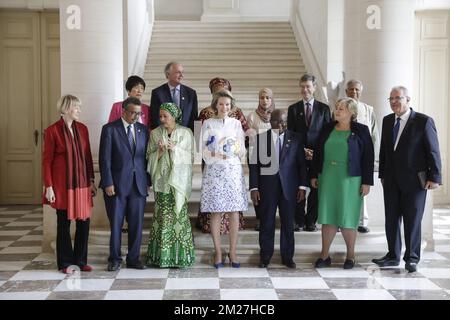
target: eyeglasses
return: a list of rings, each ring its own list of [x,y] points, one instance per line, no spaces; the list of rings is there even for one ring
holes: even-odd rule
[[[142,116],[143,114],[143,112],[138,112],[126,110],[126,112],[128,112],[131,116],[135,117],[136,116]]]
[[[405,98],[404,96],[397,96],[395,97],[390,97],[387,99],[389,102],[393,102],[394,101],[398,102]]]

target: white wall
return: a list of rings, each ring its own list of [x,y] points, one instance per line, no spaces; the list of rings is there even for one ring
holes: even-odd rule
[[[124,22],[126,32],[124,33],[125,41],[125,48],[127,48],[124,53],[125,62],[125,66],[124,74],[125,78],[134,74],[142,77],[144,73],[147,55],[153,24],[153,0],[125,0],[125,6],[126,14],[124,14],[126,20]]]
[[[275,0],[277,1],[269,0],[239,0],[240,11],[240,15],[244,18],[261,18],[269,20],[281,20],[288,21],[290,13],[291,1],[289,0]]]
[[[415,9],[418,10],[430,10],[441,9],[450,9],[450,0],[416,0],[416,4]]]
[[[155,16],[156,20],[169,20],[176,18],[179,20],[200,20],[203,10],[203,0],[154,0]]]
[[[59,0],[0,0],[0,8],[13,8],[30,9],[34,10],[51,9],[55,9],[59,8]]]

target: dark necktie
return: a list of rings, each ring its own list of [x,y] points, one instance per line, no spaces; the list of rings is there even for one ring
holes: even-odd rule
[[[308,127],[310,126],[311,122],[312,112],[310,106],[311,108],[311,104],[309,103],[310,102],[306,103],[306,123]]]
[[[401,118],[399,117],[398,117],[396,118],[396,122],[393,128],[392,133],[393,144],[395,148],[395,144],[398,136],[400,126],[400,122]]]
[[[132,124],[128,125],[127,130],[127,135],[128,141],[130,145],[132,152],[134,155],[135,149],[135,143],[133,137],[133,135],[131,129],[132,125],[130,125]]]

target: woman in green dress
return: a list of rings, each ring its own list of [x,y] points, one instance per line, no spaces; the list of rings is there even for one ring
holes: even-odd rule
[[[190,196],[192,183],[192,167],[194,156],[194,139],[190,129],[181,126],[181,110],[175,103],[165,103],[160,106],[160,126],[151,132],[147,153],[148,165],[147,170],[151,177],[155,196],[155,211],[150,231],[147,258],[147,264],[162,267],[188,267],[193,265],[195,261],[194,247],[191,226],[187,209],[187,202]]]
[[[356,122],[357,114],[357,102],[351,98],[342,98],[336,102],[334,113],[334,121],[324,127],[319,136],[317,148],[314,155],[311,173],[311,186],[318,189],[318,221],[322,226],[322,249],[320,257],[315,264],[316,268],[331,266],[331,259],[329,255],[329,249],[339,227],[341,229],[347,248],[347,254],[343,269],[352,269],[356,260],[354,250],[361,208],[362,198],[368,194],[373,181],[374,149],[368,127]]]

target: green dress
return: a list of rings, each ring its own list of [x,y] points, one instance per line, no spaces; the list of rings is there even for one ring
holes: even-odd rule
[[[158,158],[158,141],[168,142],[169,136],[165,128],[161,126],[152,131],[147,151],[148,165],[147,170],[151,177],[155,194],[155,210],[149,235],[149,241],[146,264],[162,267],[188,267],[193,265],[195,261],[194,245],[190,221],[187,208],[187,202],[191,193],[194,141],[190,129],[177,125],[169,138],[176,144],[174,150],[167,150]]]
[[[347,140],[351,133],[350,131],[338,131],[334,129],[325,143],[324,150],[324,158],[322,172],[318,178],[318,222],[321,224],[328,224],[343,228],[356,229],[359,223],[362,198],[360,194],[361,180],[361,176],[349,176],[348,171],[348,144]]]

